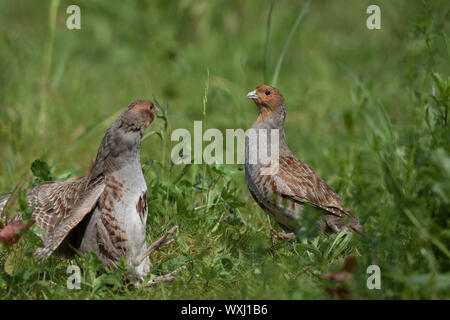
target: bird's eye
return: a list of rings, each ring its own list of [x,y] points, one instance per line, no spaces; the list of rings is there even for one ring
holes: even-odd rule
[[[150,109],[153,110],[154,106],[152,105],[150,105]]]
[[[265,91],[265,95],[268,96],[272,93],[269,91]]]

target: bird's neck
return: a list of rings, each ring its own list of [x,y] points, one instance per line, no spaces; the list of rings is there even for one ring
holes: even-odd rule
[[[258,117],[253,125],[258,127],[262,126],[267,129],[276,129],[283,130],[286,114],[286,107],[287,106],[283,105],[278,107],[275,111],[269,110],[263,107],[259,109]]]
[[[139,131],[126,131],[120,128],[116,128],[108,132],[107,132],[100,146],[95,162],[91,171],[91,176],[97,176],[101,174],[105,175],[110,174],[115,171],[119,171],[127,167],[131,167],[137,170],[141,170],[140,157],[140,148],[142,140],[142,133]]]
[[[284,138],[284,125],[286,114],[286,108],[284,104],[274,111],[269,111],[265,108],[260,108],[258,117],[251,127],[254,129],[265,129],[269,130],[274,129],[278,129]]]
[[[283,126],[279,127],[276,127],[271,124],[268,125],[267,123],[263,122],[256,122],[252,125],[251,130],[252,128],[256,138],[259,139],[260,135],[264,134],[264,137],[267,137],[267,144],[269,145],[273,143],[273,138],[278,137],[278,145],[282,148],[287,147],[287,142],[285,134],[284,127]],[[273,132],[275,129],[277,132]]]
[[[257,139],[259,139],[261,134],[264,134],[267,139],[267,144],[270,145],[274,144],[273,138],[277,137],[278,139],[277,143],[279,150],[285,152],[290,152],[288,147],[284,129],[284,125],[286,113],[285,105],[276,110],[270,114],[264,114],[261,112],[257,119],[252,126],[256,135]],[[277,129],[277,133],[273,135],[272,131]],[[247,140],[247,144],[251,141]],[[264,117],[261,116],[264,115]]]

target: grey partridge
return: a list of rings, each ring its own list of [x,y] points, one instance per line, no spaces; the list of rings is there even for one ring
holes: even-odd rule
[[[95,161],[88,176],[77,180],[47,182],[28,191],[28,206],[36,205],[32,217],[38,228],[46,230],[46,234],[41,236],[45,247],[36,249],[35,256],[50,255],[55,251],[58,255],[71,256],[76,250],[82,253],[95,252],[105,266],[116,267],[114,262],[126,256],[129,269],[128,278],[135,283],[141,283],[149,271],[150,266],[149,255],[155,246],[147,248],[146,242],[147,198],[147,187],[140,164],[140,149],[143,133],[154,119],[158,108],[149,100],[135,100],[125,109],[114,123],[108,128],[99,148]],[[157,244],[162,245],[170,242],[169,236],[175,231],[175,227]],[[12,228],[17,221],[21,221],[20,213],[9,224]],[[6,202],[5,198],[0,204],[0,213]]]
[[[284,125],[286,114],[286,106],[284,98],[278,89],[268,86],[260,85],[246,95],[253,100],[258,108],[259,114],[252,126],[253,141],[250,134],[246,138],[245,169],[246,180],[251,194],[260,207],[278,223],[284,231],[291,233],[297,233],[304,228],[305,215],[311,214],[313,210],[323,216],[317,223],[320,230],[326,232],[355,231],[360,232],[361,228],[358,218],[352,211],[344,207],[341,197],[307,164],[297,159],[288,146],[284,131]],[[258,156],[252,161],[252,156],[259,155],[260,149],[264,145],[270,157],[263,162],[263,158]],[[272,136],[272,130],[278,134]]]

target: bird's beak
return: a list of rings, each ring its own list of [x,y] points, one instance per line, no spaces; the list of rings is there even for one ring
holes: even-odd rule
[[[248,99],[249,98],[250,99],[254,99],[258,98],[257,93],[256,95],[256,90],[254,90],[250,92],[247,94]]]
[[[160,113],[160,109],[159,108],[155,106],[155,114],[159,114]]]

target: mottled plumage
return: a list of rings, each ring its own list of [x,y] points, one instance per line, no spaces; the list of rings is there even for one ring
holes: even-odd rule
[[[142,256],[146,251],[147,188],[140,164],[140,148],[143,132],[153,120],[157,109],[150,100],[137,100],[132,102],[112,125],[108,128],[100,146],[89,176],[74,181],[56,181],[45,183],[28,191],[28,202],[30,206],[37,205],[31,217],[36,221],[37,227],[46,231],[42,238],[45,247],[36,250],[36,255],[51,255],[56,249],[59,254],[66,255],[72,254],[74,249],[84,253],[94,251],[105,265],[115,267],[114,262],[125,256],[130,267],[130,277],[134,280],[143,280],[149,270],[150,264],[148,257]],[[14,220],[19,222],[22,216],[18,215]]]
[[[92,180],[88,177],[72,181],[59,181],[49,182],[28,191],[28,202],[29,206],[37,205],[31,217],[36,221],[38,228],[46,231],[46,234],[41,236],[45,247],[37,250],[35,255],[48,255],[58,248],[61,243],[73,228],[79,224],[82,220],[94,207],[98,199],[104,188],[104,179],[102,175]],[[61,254],[65,255],[69,253],[61,251]]]
[[[338,232],[342,230],[351,230],[360,231],[361,228],[357,217],[351,210],[345,208],[341,197],[329,186],[317,174],[309,165],[297,159],[288,147],[284,131],[284,122],[286,114],[286,108],[284,99],[278,89],[267,86],[258,86],[255,90],[249,93],[248,97],[254,101],[259,108],[259,116],[252,126],[258,137],[262,129],[269,130],[278,129],[278,140],[272,139],[270,133],[267,133],[267,143],[269,152],[274,149],[278,143],[279,150],[278,158],[266,164],[259,162],[251,164],[249,160],[250,156],[256,150],[247,137],[246,145],[245,166],[246,178],[250,192],[256,201],[285,231],[296,232],[300,228],[303,214],[306,205],[322,210],[324,217],[318,223],[321,230],[326,231]],[[279,169],[274,171],[273,167]]]

